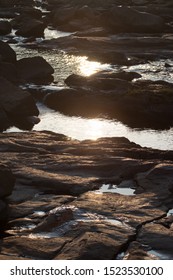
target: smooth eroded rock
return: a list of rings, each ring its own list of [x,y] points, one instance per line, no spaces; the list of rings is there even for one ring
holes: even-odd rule
[[[46,83],[50,83],[53,79],[52,75],[54,72],[54,70],[50,64],[43,58],[39,56],[35,56],[37,57],[27,58],[25,58],[18,60],[16,65],[17,67],[18,74],[23,81],[26,82],[31,82],[44,84]]]

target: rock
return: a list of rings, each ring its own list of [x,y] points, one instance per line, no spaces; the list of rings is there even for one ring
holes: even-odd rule
[[[69,76],[65,81],[66,84],[71,87],[81,87],[95,89],[104,90],[108,91],[113,90],[119,91],[119,93],[123,91],[127,92],[132,86],[131,85],[128,81],[122,80],[116,77],[116,75],[104,75],[98,74],[92,75],[88,77],[85,77],[78,75],[73,74]],[[118,73],[117,76],[118,77]]]
[[[7,80],[13,82],[11,83],[16,83],[19,79],[18,75],[17,74],[17,70],[15,65],[11,63],[5,62],[0,62],[0,76],[4,77]]]
[[[10,33],[11,31],[11,24],[7,21],[2,21],[1,19],[0,24],[0,35],[6,35]]]
[[[59,9],[53,12],[53,25],[56,26],[62,25],[68,22],[75,17],[76,8],[61,8],[59,11]]]
[[[12,124],[20,125],[25,127],[25,128],[29,125],[29,127],[33,127],[33,125],[29,124],[28,124],[27,119],[28,116],[34,116],[39,114],[38,110],[32,97],[28,92],[24,91],[3,78],[1,76],[0,81],[0,85],[1,89],[0,94],[0,102],[3,107],[3,109],[8,117],[9,122]],[[3,127],[3,123],[1,123],[1,127]]]
[[[125,138],[102,138],[93,141],[89,140],[81,141],[74,140],[51,132],[35,132],[5,133],[0,134],[0,158],[2,164],[9,165],[16,179],[16,183],[12,194],[8,197],[9,207],[9,219],[4,236],[1,240],[1,253],[10,258],[12,254],[16,259],[21,256],[36,259],[116,259],[123,251],[128,259],[155,259],[150,249],[142,246],[149,244],[156,251],[161,248],[159,240],[164,240],[164,246],[167,253],[171,252],[168,248],[171,238],[171,229],[162,230],[163,220],[171,206],[173,202],[173,198],[167,185],[171,178],[173,155],[173,151],[162,151],[143,148]],[[135,191],[133,195],[123,194],[112,192],[110,187],[107,192],[101,193],[102,184],[116,185],[117,188],[126,188],[132,185]],[[138,180],[138,174],[146,174],[148,181]],[[158,235],[158,232],[162,232],[164,236]],[[165,182],[164,189],[160,186]],[[73,195],[66,195],[70,191]],[[132,241],[137,242],[136,246]]]
[[[15,34],[19,36],[28,37],[32,37],[30,36],[37,37],[44,37],[44,32],[45,26],[43,22],[39,20],[35,19],[30,19],[25,21],[24,21],[16,32]]]
[[[44,99],[44,103],[49,107],[53,109],[68,115],[74,116],[95,117],[99,116],[111,110],[110,107],[110,101],[103,95],[99,94],[95,95],[89,91],[82,89],[78,90],[68,89],[64,89],[62,90],[61,90],[56,93],[51,93],[46,95]]]
[[[14,187],[15,181],[14,177],[11,171],[8,167],[1,165],[0,166],[0,183],[1,181],[0,190],[0,198],[3,198],[10,195],[11,194]]]
[[[164,28],[164,20],[160,17],[149,13],[145,13],[139,12],[136,10],[130,7],[115,7],[111,9],[110,13],[108,13],[107,18],[107,23],[110,28],[116,33],[117,32],[140,32],[145,33],[161,32]]]
[[[71,209],[69,208],[66,209],[60,208],[58,212],[57,210],[56,213],[51,213],[40,223],[37,226],[32,232],[36,233],[37,232],[47,232],[52,231],[52,229],[57,227],[60,226],[68,221],[69,221],[73,219],[73,213]]]
[[[173,235],[172,230],[158,223],[153,223],[145,225],[144,225],[141,230],[138,237],[138,241],[145,245],[146,246],[148,246],[148,250],[150,254],[156,256],[160,259],[169,260],[173,258],[172,249],[172,244],[171,239],[172,241]]]
[[[53,79],[52,75],[54,72],[53,68],[51,66],[44,58],[37,56],[38,57],[26,58],[25,58],[18,60],[16,64],[17,68],[18,74],[23,82],[31,82],[41,84],[46,84],[52,82]]]
[[[16,16],[16,9],[13,8],[1,7],[0,13],[0,17],[5,19],[9,18],[9,19],[17,17]]]
[[[2,41],[0,41],[0,61],[4,62],[8,62],[14,64],[16,61],[16,54],[14,50],[6,43]]]
[[[10,126],[10,120],[9,120],[7,115],[2,106],[0,104],[0,131],[2,131],[6,129]]]
[[[172,84],[156,81],[157,82],[139,80],[134,83],[132,83],[126,80],[116,79],[116,73],[113,75],[96,74],[89,77],[80,77],[82,76],[72,74],[65,80],[66,84],[72,88],[50,93],[45,96],[44,101],[47,106],[68,115],[78,115],[86,117],[95,117],[106,116],[110,118],[116,118],[132,127],[136,127],[163,128],[167,128],[171,126],[173,117],[172,108],[172,93],[173,89]],[[126,76],[126,79],[130,79],[130,76]]]
[[[0,222],[1,230],[2,232],[2,228],[6,223],[8,219],[8,207],[6,203],[2,200],[0,198]]]
[[[171,195],[171,192],[173,192],[173,185],[172,181],[173,179],[173,175],[172,170],[173,172],[173,166],[170,164],[160,164],[158,165],[157,165],[146,173],[142,174],[138,174],[136,179],[139,185],[142,185],[145,190],[147,191],[153,189],[155,193],[158,193],[163,199],[165,195]]]
[[[65,245],[61,251],[54,259],[58,260],[62,259],[73,260],[71,259],[82,260],[100,260],[113,259],[114,257],[126,241],[128,238],[128,234],[130,235],[125,228],[119,228],[115,226],[101,224],[97,223],[93,224],[91,222],[90,228],[81,224],[81,232],[79,236],[72,241],[69,245]]]
[[[126,254],[123,258],[123,259],[128,260],[155,260],[159,259],[157,257],[153,255],[148,253],[144,245],[143,245],[136,241],[133,241],[130,245],[126,253]]]
[[[60,251],[62,246],[71,239],[65,237],[62,241],[62,238],[54,238],[48,241],[47,239],[41,239],[40,238],[39,243],[37,239],[29,238],[31,237],[11,236],[13,237],[8,237],[3,239],[3,243],[1,246],[1,252],[2,254],[8,256],[11,260],[11,254],[13,255],[13,259],[15,257],[19,257],[23,256],[23,258],[35,259],[40,260],[45,260],[52,259],[56,256],[58,251]]]

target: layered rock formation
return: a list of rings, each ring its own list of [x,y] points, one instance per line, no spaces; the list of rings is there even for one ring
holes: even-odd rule
[[[104,138],[93,141],[88,140],[80,142],[67,137],[49,132],[0,133],[0,222],[1,226],[0,259],[141,259],[173,259],[172,246],[173,171],[173,152],[142,148],[124,138]],[[160,0],[156,1],[136,0],[123,1],[119,0],[98,1],[84,0],[51,0],[43,1],[41,8],[46,8],[47,12],[38,10],[34,6],[40,7],[39,1],[25,0],[0,0],[0,17],[12,19],[9,23],[2,21],[0,25],[0,35],[5,35],[5,41],[17,43],[16,35],[24,36],[23,42],[27,47],[53,49],[64,51],[69,55],[86,56],[91,60],[110,64],[116,67],[125,67],[127,71],[129,66],[164,59],[172,59],[173,40],[172,36],[173,2]],[[104,72],[88,77],[71,75],[65,81],[68,88],[53,93],[49,93],[41,99],[42,92],[38,92],[39,99],[49,106],[66,114],[90,116],[106,115],[115,117],[132,126],[165,127],[172,126],[172,84],[161,81],[133,81],[141,77],[139,73],[122,71]],[[35,117],[39,113],[32,95],[20,88],[21,84],[30,83],[46,84],[52,81],[53,68],[41,57],[17,59],[14,51],[6,42],[0,41],[0,131],[12,125],[27,129],[31,129],[36,121]],[[39,42],[36,38],[44,36],[45,27],[76,33],[66,37]],[[172,65],[166,62],[164,67],[171,73]],[[12,27],[16,29],[15,35],[9,33]]]
[[[102,138],[95,141],[78,141],[69,139],[65,136],[46,132],[32,132],[28,133],[19,133],[1,134],[0,143],[1,164],[9,165],[16,180],[14,191],[8,199],[10,213],[4,236],[1,240],[1,253],[0,258],[15,259],[29,259],[115,259],[124,256],[123,259],[172,259],[173,257],[170,245],[172,238],[172,221],[169,212],[173,205],[173,172],[173,153],[143,148],[123,138]]]

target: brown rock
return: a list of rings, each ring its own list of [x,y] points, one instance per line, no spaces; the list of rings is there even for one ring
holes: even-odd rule
[[[38,56],[36,57],[28,58],[24,58],[17,61],[16,67],[17,67],[18,74],[23,81],[24,82],[30,82],[39,83],[43,83],[43,84],[51,82],[53,79],[52,75],[54,72],[53,68],[51,66],[44,58]]]

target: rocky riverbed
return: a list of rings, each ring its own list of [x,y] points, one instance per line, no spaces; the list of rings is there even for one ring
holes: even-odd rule
[[[99,1],[82,0],[52,0],[42,1],[0,0],[0,37],[0,181],[0,220],[1,226],[0,237],[0,259],[173,259],[172,241],[173,175],[173,152],[143,148],[123,137],[103,138],[94,141],[90,140],[78,141],[61,134],[43,131],[39,132],[31,131],[35,124],[40,121],[37,105],[38,101],[53,109],[68,115],[75,116],[116,118],[131,127],[168,128],[172,126],[173,114],[173,87],[171,81],[155,80],[146,80],[140,71],[131,71],[132,67],[162,61],[163,70],[171,76],[172,71],[173,21],[173,1],[139,1],[133,0],[123,1],[119,0]],[[63,80],[64,84],[57,88],[58,82],[54,80],[54,67],[39,55],[39,50],[54,51],[75,57],[86,56],[91,61],[108,64],[110,68],[87,77],[73,73]],[[45,29],[71,32],[71,35],[61,38],[45,39]],[[19,44],[25,50],[38,50],[38,56],[17,58],[15,49]],[[16,133],[2,133],[12,125],[29,131]],[[52,84],[45,90],[42,86]]]

